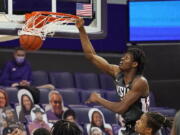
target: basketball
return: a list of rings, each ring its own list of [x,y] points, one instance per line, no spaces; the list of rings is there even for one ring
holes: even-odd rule
[[[39,47],[40,49],[43,43],[43,39],[42,41],[41,37],[33,35],[20,35],[19,41],[22,48],[28,51],[35,51],[39,49]]]

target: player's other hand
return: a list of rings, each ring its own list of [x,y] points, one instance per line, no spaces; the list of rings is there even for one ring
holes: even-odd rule
[[[83,27],[84,26],[84,22],[83,18],[79,18],[78,20],[77,18],[76,25],[76,26],[78,29]]]
[[[97,103],[99,98],[101,98],[101,95],[98,93],[95,92],[91,93],[90,97],[88,99],[85,103]]]

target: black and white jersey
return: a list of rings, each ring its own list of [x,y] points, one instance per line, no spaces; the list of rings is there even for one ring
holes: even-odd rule
[[[127,125],[131,124],[130,125],[134,126],[135,122],[139,119],[142,114],[143,113],[148,111],[149,105],[149,96],[147,97],[140,97],[134,104],[129,107],[129,108],[125,113],[121,115],[124,120],[122,121],[124,121],[126,125]],[[116,89],[117,93],[120,98],[121,101],[125,95],[131,90],[131,87],[133,80],[128,84],[125,84],[124,80],[124,76],[123,73],[121,73],[117,75],[115,79]]]

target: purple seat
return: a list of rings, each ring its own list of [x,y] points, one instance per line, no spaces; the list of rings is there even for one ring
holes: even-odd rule
[[[80,100],[79,91],[75,89],[58,89],[59,93],[62,95],[64,102],[65,105],[76,104],[80,104]]]
[[[50,72],[49,75],[51,83],[57,88],[75,88],[73,75],[69,72]]]
[[[176,112],[176,110],[172,108],[164,107],[162,107],[156,106],[156,100],[153,92],[151,90],[150,95],[150,111],[153,112],[158,112],[166,116],[170,117],[174,117],[174,116]]]
[[[117,94],[115,90],[113,91],[105,91],[105,96],[107,100],[114,101],[115,102],[120,100],[120,98]]]
[[[88,114],[90,108],[88,107],[71,107],[71,109],[75,111],[77,118],[78,123],[82,125],[85,123],[89,123],[89,119]]]
[[[18,90],[19,89],[11,87],[8,87],[4,88],[8,95],[10,105],[11,104],[19,103],[18,102],[17,94]]]
[[[100,85],[102,89],[109,90],[115,90],[116,89],[115,86],[114,81],[112,77],[106,74],[99,74],[100,81]]]
[[[150,103],[150,107],[156,107],[155,97],[152,91],[149,93]]]
[[[43,71],[33,71],[32,74],[32,85],[36,86],[45,85],[43,84],[48,84],[49,83],[48,74],[47,72]]]
[[[40,104],[48,104],[49,102],[49,96],[48,98],[49,94],[49,89],[45,88],[39,88],[40,92]]]
[[[82,89],[88,90],[89,89],[100,89],[99,81],[98,78],[97,74],[93,73],[76,73],[74,74],[75,78],[76,87]]]

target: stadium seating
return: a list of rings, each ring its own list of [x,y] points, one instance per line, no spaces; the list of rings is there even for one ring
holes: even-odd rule
[[[43,71],[33,71],[32,74],[32,85],[36,86],[45,85],[43,84],[48,84],[49,83],[48,74],[47,72]]]
[[[10,87],[6,87],[5,89],[7,93],[9,98],[9,102],[12,104],[18,103],[18,101],[17,92],[18,92],[17,88]]]
[[[79,91],[74,89],[69,89],[71,88],[67,89],[57,89],[62,96],[64,101],[65,106],[66,105],[75,104],[80,104],[80,98]]]
[[[100,83],[101,89],[108,90],[115,90],[115,87],[114,82],[112,77],[106,74],[99,74]]]
[[[115,90],[113,91],[105,91],[104,94],[105,92],[105,97],[107,100],[114,101],[119,101],[120,99],[120,98],[117,94]]]
[[[156,100],[153,92],[150,92],[150,111],[154,112],[158,112],[166,116],[170,117],[174,117],[174,116],[176,112],[176,110],[172,108],[165,107],[161,107],[157,106]]]
[[[99,81],[98,78],[97,74],[93,73],[74,73],[76,86],[78,88],[86,90],[91,89],[100,89]]]
[[[57,88],[75,88],[74,80],[73,75],[69,72],[50,72],[49,75],[51,83]]]
[[[48,104],[49,102],[49,96],[48,98],[49,93],[49,89],[45,88],[39,88],[40,92],[40,104]]]
[[[77,117],[77,122],[78,120],[79,124],[83,125],[85,123],[89,123],[88,113],[90,108],[89,107],[85,107],[84,105],[84,107],[80,106],[81,107],[74,106],[76,107],[71,107],[71,110],[72,108],[75,112]]]

